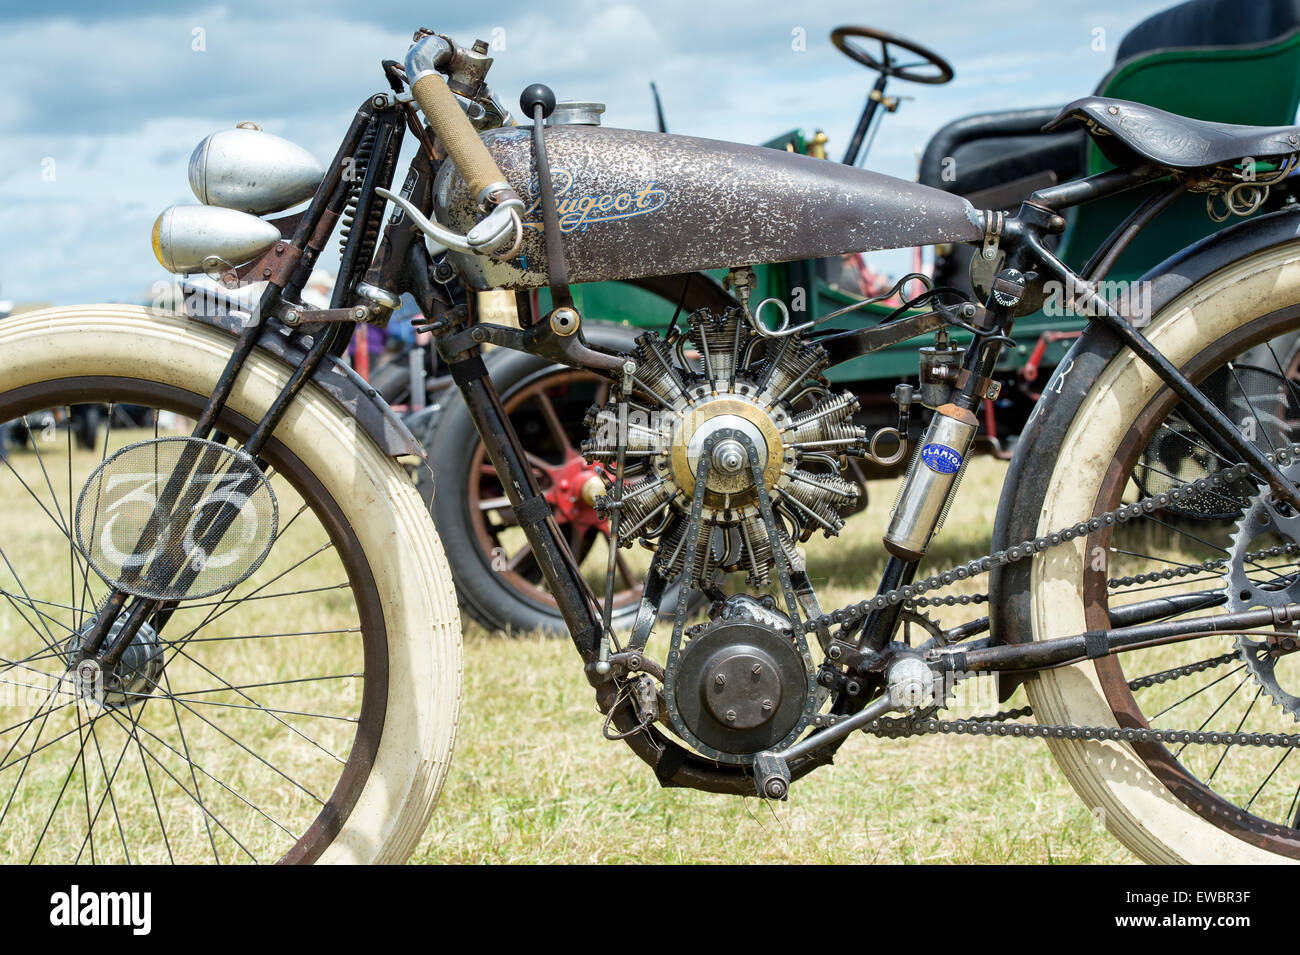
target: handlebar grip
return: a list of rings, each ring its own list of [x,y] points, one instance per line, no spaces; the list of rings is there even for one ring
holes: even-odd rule
[[[412,86],[413,96],[476,198],[490,185],[508,182],[482,141],[442,76],[432,72],[423,74]]]

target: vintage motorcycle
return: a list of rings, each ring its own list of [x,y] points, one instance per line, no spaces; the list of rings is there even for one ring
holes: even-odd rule
[[[1300,128],[1215,125],[1100,96],[1074,101],[1053,122],[1084,124],[1116,168],[1036,192],[1013,214],[978,209],[950,193],[809,157],[689,137],[597,127],[542,125],[555,97],[540,84],[523,91],[521,127],[486,85],[490,49],[420,29],[403,63],[383,63],[390,88],[364,101],[329,166],[253,127],[207,138],[191,159],[190,180],[202,204],[165,210],[153,230],[157,257],[176,274],[218,274],[221,284],[189,279],[184,313],[109,305],[44,310],[0,323],[0,421],[87,402],[110,409],[100,455],[54,441],[7,461],[0,679],[27,710],[0,728],[0,843],[7,857],[101,861],[401,860],[410,854],[430,817],[450,760],[461,694],[459,619],[448,567],[426,507],[399,460],[421,452],[396,416],[336,358],[356,322],[384,322],[405,291],[416,298],[574,642],[610,738],[625,741],[666,785],[780,800],[857,730],[885,737],[945,733],[1045,739],[1081,797],[1124,844],[1146,860],[1279,861],[1300,858],[1294,669],[1300,613],[1300,402],[1269,343],[1300,324],[1300,217],[1293,205],[1256,215],[1300,162]],[[578,570],[480,355],[487,343],[591,371],[610,385],[584,418],[584,455],[600,465],[596,499],[614,539],[603,602]],[[957,494],[991,372],[1016,320],[1054,296],[1091,323],[1052,377],[1012,460],[986,557],[921,569],[943,520],[984,507]],[[845,330],[792,319],[778,300],[753,301],[751,265],[937,242],[975,245],[974,286],[983,300],[909,276],[906,305],[878,324]],[[874,592],[845,607],[823,607],[800,542],[838,534],[858,491],[842,474],[848,459],[897,455],[910,415],[928,416],[882,541],[888,556]],[[683,313],[619,351],[589,342],[569,288],[580,283],[678,275],[724,267],[735,305]],[[1117,304],[1098,292],[1110,262],[1173,200],[1191,191],[1244,220],[1166,261]],[[853,425],[856,396],[828,388],[825,368],[930,333],[922,359],[938,369],[919,394],[899,393],[897,428]],[[1068,207],[1160,183],[1077,275],[1046,247]],[[1036,723],[1016,712],[961,718],[942,712],[964,681],[993,674],[1004,697],[1023,681]],[[445,251],[452,278],[472,289],[517,291],[522,328],[481,321],[474,296],[457,305],[432,262]],[[639,543],[649,556],[632,626],[615,629],[610,598],[619,550]],[[344,237],[330,307],[307,308],[299,293],[337,227]],[[702,619],[682,599],[662,626],[657,605],[672,582],[709,600]],[[958,626],[916,625],[933,605],[972,608]],[[154,409],[145,428],[113,428],[113,407]],[[421,147],[395,192],[399,145],[408,129]],[[545,286],[554,307],[531,315],[526,291]],[[302,214],[263,219],[311,197]],[[882,37],[882,63],[899,63]]]

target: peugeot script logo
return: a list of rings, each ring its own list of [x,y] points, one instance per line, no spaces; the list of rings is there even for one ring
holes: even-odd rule
[[[574,180],[570,170],[558,167],[552,170],[560,231],[565,234],[584,231],[592,224],[629,218],[649,214],[663,207],[667,201],[667,192],[656,188],[653,181],[640,188],[623,191],[572,195]],[[524,215],[526,227],[541,230],[540,207],[540,190],[533,189],[538,195],[527,208]]]

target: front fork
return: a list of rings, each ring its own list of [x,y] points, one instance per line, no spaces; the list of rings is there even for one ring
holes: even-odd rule
[[[367,130],[397,129],[397,141],[382,171],[390,179],[400,141],[400,125],[381,115],[381,105],[373,97],[360,106],[311,202],[286,244],[282,268],[264,273],[268,281],[252,319],[244,327],[210,399],[192,431],[193,438],[210,438],[242,369],[281,303],[298,298],[345,207],[352,189],[349,179],[352,161]],[[131,595],[116,585],[86,632],[74,665],[79,672],[87,663],[107,670],[117,665],[142,625],[152,618],[160,630],[175,609],[176,602],[137,597],[128,605]],[[341,334],[341,325],[331,325],[321,331],[242,449],[255,459],[298,393],[304,388]],[[201,465],[197,444],[186,447],[166,485],[161,500],[178,502],[181,514],[196,503],[199,485],[180,496],[187,476]],[[177,559],[160,571],[169,579],[194,573],[187,561]],[[351,284],[341,275],[330,308],[340,307],[351,290]],[[365,229],[356,228],[345,247],[345,256],[357,257]],[[208,521],[203,531],[217,540],[224,531],[220,519],[225,509]],[[152,517],[137,547],[137,551],[152,545],[149,540],[164,513]],[[113,624],[125,613],[122,625],[110,640]],[[373,179],[379,167],[373,165],[369,171]]]

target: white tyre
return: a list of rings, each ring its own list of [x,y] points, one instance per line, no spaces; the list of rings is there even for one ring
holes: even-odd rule
[[[121,692],[93,698],[68,681],[67,661],[110,591],[69,531],[81,488],[92,471],[123,446],[187,432],[210,396],[232,350],[233,339],[201,324],[136,307],[107,305],[43,310],[0,321],[0,508],[7,534],[0,546],[0,692],[0,855],[5,861],[210,862],[266,861],[397,862],[409,857],[425,828],[449,767],[459,710],[461,673],[459,617],[447,562],[427,511],[403,467],[385,455],[330,397],[311,383],[297,396],[260,457],[278,504],[278,525],[267,556],[253,575],[226,592],[184,602],[149,619],[106,682]],[[255,351],[238,378],[217,430],[244,439],[288,379],[287,367]]]

